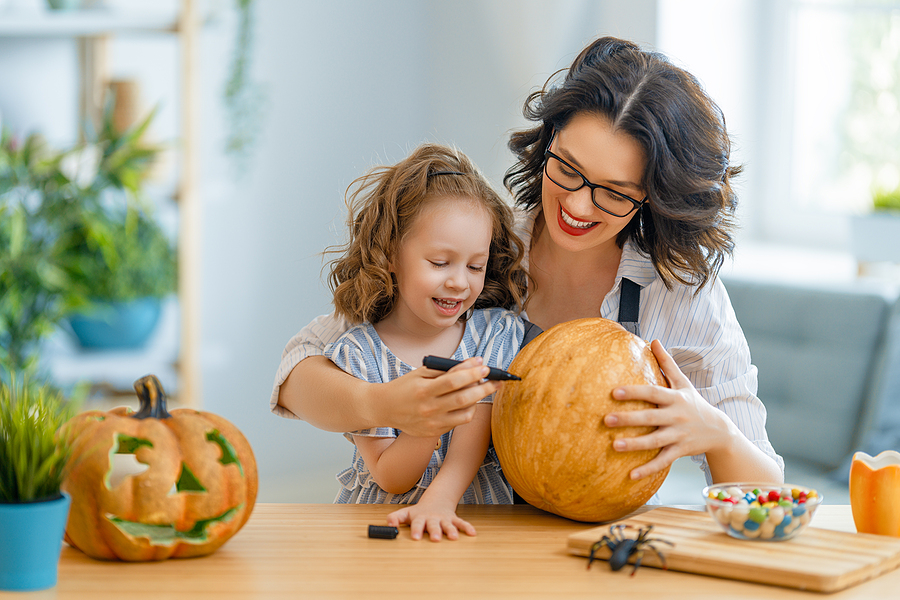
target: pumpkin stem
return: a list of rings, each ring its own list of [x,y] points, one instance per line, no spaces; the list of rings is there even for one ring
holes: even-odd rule
[[[159,419],[163,419],[171,417],[166,408],[166,396],[161,384],[156,376],[151,374],[143,377],[134,382],[134,388],[140,401],[140,408],[132,417],[138,419],[154,418]]]

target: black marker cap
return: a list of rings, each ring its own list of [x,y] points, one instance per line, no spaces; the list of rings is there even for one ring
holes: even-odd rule
[[[399,533],[398,527],[372,525],[368,525],[368,538],[387,539],[395,539]]]

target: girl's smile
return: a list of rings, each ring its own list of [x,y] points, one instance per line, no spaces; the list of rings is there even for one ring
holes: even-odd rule
[[[432,298],[437,307],[439,312],[441,312],[449,316],[454,316],[458,314],[462,306],[463,301],[461,300],[441,298]]]

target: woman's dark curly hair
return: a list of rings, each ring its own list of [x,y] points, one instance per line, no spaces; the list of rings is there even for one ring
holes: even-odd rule
[[[327,249],[325,253],[338,252],[342,255],[330,263],[329,285],[334,295],[336,313],[355,323],[366,321],[377,323],[393,310],[398,294],[396,282],[392,275],[390,265],[402,242],[425,205],[436,199],[475,203],[483,207],[492,218],[492,235],[483,291],[474,304],[475,308],[501,307],[516,310],[522,308],[527,286],[527,275],[521,264],[524,253],[523,243],[513,230],[513,212],[466,156],[456,149],[436,144],[422,144],[397,165],[375,167],[351,183],[347,191],[349,241],[344,245]]]
[[[509,145],[518,162],[505,173],[504,182],[519,206],[529,209],[540,206],[544,153],[554,131],[564,128],[576,113],[594,113],[608,118],[615,130],[625,132],[639,143],[647,159],[642,184],[648,200],[616,238],[621,248],[629,237],[649,257],[666,286],[671,288],[674,281],[701,288],[715,276],[734,247],[733,233],[737,199],[730,180],[740,172],[742,167],[729,165],[730,142],[721,110],[694,76],[673,65],[664,55],[643,50],[632,42],[604,36],[580,52],[560,84],[551,86],[552,75],[543,89],[528,96],[523,114],[539,126],[512,134]]]

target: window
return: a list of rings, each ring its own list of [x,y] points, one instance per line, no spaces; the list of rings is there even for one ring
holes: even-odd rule
[[[900,185],[900,4],[895,0],[740,0],[723,4],[704,0],[660,0],[660,48],[700,77],[724,111],[735,142],[735,155],[746,167],[741,186],[742,220],[746,236],[758,240],[801,244],[845,250],[849,248],[849,215],[868,210],[874,188],[892,189]]]

